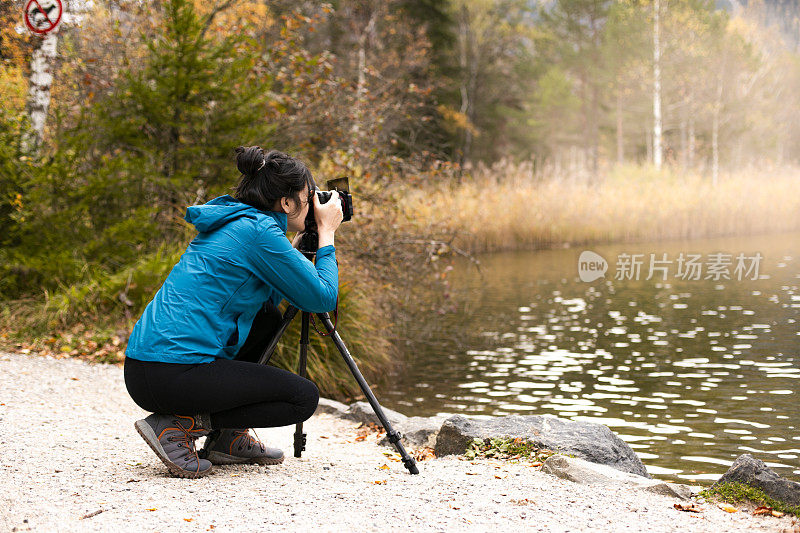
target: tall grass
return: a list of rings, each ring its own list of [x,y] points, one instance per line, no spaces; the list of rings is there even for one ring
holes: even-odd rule
[[[723,176],[715,188],[707,176],[667,171],[657,172],[648,167],[620,166],[593,183],[580,182],[564,177],[536,177],[528,167],[506,163],[488,168],[479,168],[459,185],[442,182],[435,186],[424,186],[404,192],[403,208],[408,225],[420,233],[455,234],[454,244],[473,253],[517,249],[534,249],[604,242],[622,242],[756,234],[800,230],[800,169],[789,169],[757,175],[742,172]]]
[[[336,328],[361,371],[370,382],[373,389],[380,387],[374,380],[384,376],[394,365],[393,352],[382,326],[381,314],[363,286],[343,281],[339,289],[339,315]],[[307,371],[309,378],[317,384],[323,396],[342,399],[349,398],[361,398],[359,387],[330,338],[322,338],[311,326],[310,333]],[[297,372],[301,321],[299,313],[281,340],[270,363]],[[325,334],[324,325],[316,319],[316,329]]]
[[[42,298],[3,302],[0,312],[0,348],[67,357],[79,357],[98,362],[119,363],[123,360],[127,337],[137,319],[179,259],[185,248],[183,243],[163,244],[157,252],[144,256],[132,266],[116,272],[87,272],[85,281],[64,287]],[[358,285],[348,282],[349,272],[344,268],[341,273],[338,308],[340,313],[337,328],[364,375],[371,380],[384,375],[393,365],[394,352],[381,325],[386,322],[383,312],[369,295],[371,281],[363,276],[358,276]],[[319,336],[311,329],[307,372],[325,396],[342,399],[359,397],[360,389],[331,341]],[[279,344],[271,364],[296,372],[300,327],[299,313]],[[317,323],[317,328],[324,333],[323,324]]]

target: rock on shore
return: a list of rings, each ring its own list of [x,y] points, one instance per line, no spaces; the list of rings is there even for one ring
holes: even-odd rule
[[[687,500],[696,492],[691,487],[683,484],[669,483],[617,470],[611,466],[593,463],[577,458],[560,455],[553,455],[544,462],[542,471],[563,479],[582,484],[602,484],[606,485],[621,484],[655,493]]]
[[[498,437],[521,438],[539,447],[584,459],[591,462],[612,467],[623,472],[650,478],[643,463],[631,448],[606,426],[594,423],[573,421],[549,416],[509,416],[486,419],[473,419],[462,416],[408,417],[391,409],[383,408],[384,413],[393,428],[401,433],[404,445],[414,448],[432,447],[437,457],[463,454],[474,438],[487,439]],[[346,419],[369,424],[381,424],[369,402],[358,402],[348,405],[330,399],[321,399],[318,410]],[[391,446],[385,436],[380,443],[386,446]]]
[[[749,454],[743,454],[737,458],[727,472],[713,486],[717,486],[731,482],[737,482],[761,489],[764,493],[773,498],[794,506],[800,505],[800,483],[783,478],[770,469],[765,463]]]
[[[503,436],[511,438],[520,438],[528,441],[539,447],[578,457],[594,463],[607,465],[621,471],[649,478],[645,466],[632,449],[606,426],[600,424],[569,420],[548,416],[531,415],[527,416],[514,415],[489,419],[470,419],[458,414],[446,420],[437,437],[435,451],[436,455],[463,454],[472,440],[476,438],[483,439]]]
[[[436,437],[446,417],[439,416],[429,417],[409,417],[388,408],[382,408],[387,419],[394,429],[402,435],[403,445],[415,448],[434,448]],[[329,399],[321,398],[317,411],[335,415],[345,419],[367,424],[375,424],[380,425],[380,421],[369,403],[362,401],[348,405]],[[392,446],[385,435],[379,444],[386,446]]]

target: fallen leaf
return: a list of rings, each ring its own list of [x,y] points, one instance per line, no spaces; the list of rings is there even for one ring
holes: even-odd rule
[[[771,515],[778,518],[784,517],[785,513],[773,510],[772,509]]]
[[[691,512],[699,513],[702,510],[693,503],[689,504],[685,504],[675,503],[674,508],[680,511]]]
[[[495,478],[498,479],[504,479],[505,477],[506,476],[495,475]]]
[[[355,441],[364,441],[366,439],[366,435],[360,435],[355,438]]]
[[[543,465],[543,463],[541,462],[536,462],[529,465],[531,467],[538,467]]]
[[[724,504],[719,504],[718,507],[726,512],[731,513],[739,512],[738,511],[738,509],[730,505],[726,504],[722,503]]]
[[[183,520],[187,522],[189,522],[193,521],[193,518],[184,518]]]
[[[80,519],[81,520],[93,517],[105,511],[102,509],[83,515]]]
[[[417,461],[423,461],[431,459],[435,459],[436,457],[434,450],[430,448],[423,448],[413,452],[412,455]]]
[[[373,481],[373,483],[378,485],[382,485],[386,484],[386,480],[375,480],[377,481]]]
[[[156,508],[150,508],[145,510],[149,511],[155,511],[158,509]]]
[[[388,457],[394,457],[398,455],[396,452],[383,451],[382,454]]]
[[[321,439],[327,439],[330,437],[326,436],[320,436]]]
[[[387,466],[389,465],[384,464],[378,468],[380,468],[380,469],[384,470],[388,470],[391,468]]]
[[[466,472],[466,475],[478,475],[478,473],[470,472]]]
[[[761,507],[758,507],[753,511],[753,515],[768,515],[772,513],[773,509],[771,507],[763,506],[759,506]]]

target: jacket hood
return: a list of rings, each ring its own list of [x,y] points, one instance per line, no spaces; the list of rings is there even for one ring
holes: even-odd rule
[[[286,231],[287,218],[285,213],[267,212],[260,211],[254,207],[239,201],[228,194],[214,199],[203,205],[188,206],[184,219],[191,223],[201,232],[207,232],[212,231],[236,219],[246,216],[254,217],[259,213],[272,217],[277,221],[282,230]]]

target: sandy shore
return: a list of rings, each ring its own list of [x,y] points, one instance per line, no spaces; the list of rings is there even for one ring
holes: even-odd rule
[[[419,476],[409,475],[392,451],[377,445],[373,433],[360,440],[357,424],[320,413],[307,422],[308,444],[303,458],[291,458],[292,428],[258,429],[258,436],[271,445],[282,447],[289,458],[280,466],[219,466],[213,475],[197,480],[173,479],[133,428],[133,422],[146,414],[131,401],[124,387],[121,367],[14,354],[0,353],[0,531],[279,531],[382,531],[392,527],[405,531],[486,531],[500,528],[518,531],[795,531],[792,518],[755,517],[746,512],[728,513],[709,503],[700,503],[701,513],[680,512],[672,507],[677,500],[621,486],[579,485],[550,476],[529,465],[488,460],[471,462],[452,457],[422,461]]]

